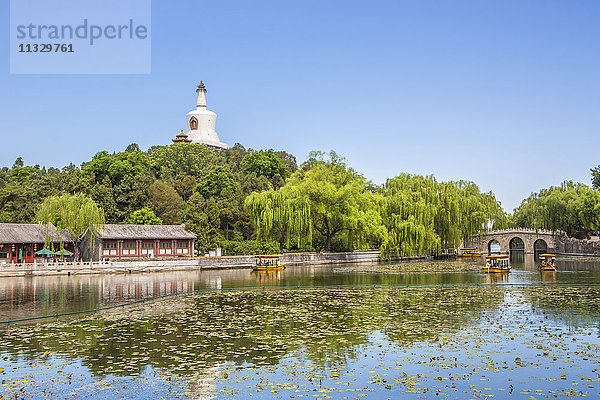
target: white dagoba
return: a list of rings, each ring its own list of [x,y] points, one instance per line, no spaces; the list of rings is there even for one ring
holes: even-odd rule
[[[228,149],[228,145],[224,143],[220,142],[218,135],[215,129],[217,116],[214,112],[207,110],[206,101],[206,89],[202,80],[196,91],[198,92],[196,110],[191,111],[187,114],[186,119],[188,129],[187,134],[188,139],[193,143],[198,143],[205,144],[212,147],[224,149]]]

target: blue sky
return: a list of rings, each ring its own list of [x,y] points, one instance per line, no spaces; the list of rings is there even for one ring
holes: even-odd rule
[[[433,174],[441,180],[473,179],[484,191],[492,190],[509,212],[532,192],[568,179],[590,184],[590,168],[600,164],[600,1],[354,1],[250,2],[158,1],[152,1],[152,73],[147,75],[9,75],[9,28],[4,29],[6,40],[0,42],[3,71],[0,75],[1,166],[10,166],[19,155],[26,163],[61,167],[71,162],[79,164],[100,150],[119,151],[135,141],[144,149],[157,144],[167,144],[185,125],[185,114],[195,107],[195,88],[201,79],[208,85],[208,108],[218,114],[217,131],[222,141],[231,145],[240,142],[246,147],[284,149],[303,161],[310,150],[334,150],[345,156],[354,168],[378,184],[402,172]],[[7,1],[0,10],[5,21],[10,17]]]

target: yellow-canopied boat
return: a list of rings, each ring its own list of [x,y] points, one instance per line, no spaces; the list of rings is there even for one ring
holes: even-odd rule
[[[461,248],[457,254],[456,255],[457,258],[464,259],[470,259],[479,258],[482,256],[479,252],[478,254],[476,248]]]
[[[540,262],[539,269],[542,271],[557,271],[557,269],[555,263],[556,256],[552,254],[542,254],[538,257],[540,257]]]
[[[509,264],[509,257],[501,255],[493,255],[486,257],[486,263],[482,269],[482,272],[487,273],[503,273],[510,272],[511,268]]]
[[[281,270],[285,269],[285,264],[281,263],[278,255],[256,255],[255,258],[255,265],[251,268],[255,271],[272,271]]]

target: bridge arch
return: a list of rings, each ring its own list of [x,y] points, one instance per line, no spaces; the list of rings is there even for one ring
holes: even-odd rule
[[[534,255],[536,259],[536,261],[539,255],[547,252],[548,250],[548,246],[547,242],[543,239],[540,238],[536,240],[535,241],[533,245],[534,251]]]
[[[525,257],[525,246],[526,248],[525,242],[520,236],[515,236],[510,239],[508,249],[511,262],[523,262]]]
[[[509,240],[509,250],[512,251],[524,251],[525,249],[525,242],[520,237],[516,236]]]
[[[487,245],[488,255],[495,254],[500,254],[502,250],[502,249],[501,245],[499,241],[495,239],[493,239],[489,241]]]
[[[500,250],[502,254],[508,255],[512,253],[534,254],[536,250],[541,251],[556,252],[558,244],[557,238],[564,233],[537,229],[519,228],[509,228],[511,229],[495,230],[482,232],[474,236],[472,240],[481,253],[486,253],[490,254],[492,252],[491,243],[494,239],[500,246]],[[538,239],[542,239],[537,244],[537,248],[534,248],[534,244]],[[493,249],[497,252],[497,246]]]

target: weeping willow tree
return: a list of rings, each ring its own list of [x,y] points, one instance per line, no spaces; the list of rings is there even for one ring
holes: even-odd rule
[[[307,162],[289,178],[279,191],[271,190],[250,195],[246,200],[245,205],[259,234],[278,241],[282,248],[289,246],[292,237],[301,242],[303,237],[316,248],[321,248],[325,251],[335,250],[351,250],[378,247],[385,258],[394,253],[405,255],[420,255],[443,248],[456,248],[486,227],[502,227],[506,222],[506,215],[492,193],[481,193],[476,184],[467,181],[449,182],[438,182],[434,177],[404,174],[388,180],[382,187],[376,188],[347,165],[344,159],[332,152],[327,156],[323,153],[311,153]]]
[[[380,249],[385,258],[389,258],[389,254],[393,252],[404,255],[422,254],[427,250],[439,249],[441,241],[435,230],[435,219],[437,208],[437,181],[431,176],[419,176],[404,174],[387,181],[383,188],[385,199],[383,213],[383,222],[387,229],[388,234]]]
[[[462,222],[464,219],[462,214],[464,207],[460,190],[454,183],[440,183],[438,187],[438,195],[436,199],[435,231],[440,238],[442,248],[453,248],[458,246],[463,236],[463,231]]]
[[[571,181],[565,181],[559,186],[552,186],[532,195],[523,201],[521,205],[514,211],[513,220],[516,226],[539,229],[559,230],[565,232],[569,236],[584,239],[600,229],[600,192],[580,183],[575,183]]]
[[[321,152],[312,152],[307,162],[286,181],[286,185],[280,189],[288,197],[304,197],[309,201],[311,223],[314,246],[327,252],[333,250],[352,250],[358,248],[363,248],[374,240],[378,240],[383,235],[379,210],[379,200],[375,194],[367,190],[368,185],[364,177],[348,166],[345,159],[332,151],[327,155]]]
[[[279,190],[277,191],[272,189],[262,192],[254,192],[245,199],[245,207],[250,215],[258,237],[262,237],[276,240],[280,245],[280,249],[289,248],[292,240],[295,240],[299,248],[306,242],[310,243],[312,240],[312,231],[310,215],[310,206],[306,198],[302,196],[287,196]]]
[[[506,228],[508,225],[508,217],[501,205],[497,200],[492,192],[481,193],[477,185],[472,182],[464,181],[452,182],[459,190],[460,201],[459,202],[459,207],[461,218],[460,227],[462,236],[460,237],[465,243],[474,235],[487,228],[496,229]]]
[[[388,180],[381,190],[384,196],[383,221],[389,234],[381,247],[383,255],[388,258],[391,251],[407,255],[418,255],[442,248],[457,248],[461,242],[466,242],[475,234],[488,226],[500,227],[506,220],[506,215],[492,193],[481,193],[475,184],[467,181],[449,182],[437,182],[433,176],[424,176],[404,174]]]
[[[380,244],[386,234],[385,229],[382,224],[379,209],[382,195],[368,191],[365,179],[347,166],[344,159],[333,152],[328,155],[318,152],[310,154],[307,162],[287,180],[285,185],[277,191],[271,190],[250,195],[245,202],[245,206],[252,218],[255,228],[261,235],[278,241],[282,249],[289,246],[293,239],[299,248],[308,245],[328,251],[335,250],[348,250],[367,247],[372,243]]]
[[[89,234],[92,242],[99,236],[105,222],[104,212],[92,199],[80,193],[75,195],[65,194],[58,196],[53,196],[47,197],[41,205],[36,215],[38,220],[41,223],[46,225],[51,224],[55,226],[59,232],[65,232],[75,247],[75,258],[79,258],[79,252],[81,243],[85,235]],[[51,229],[45,229],[47,244],[55,239],[48,236]]]

